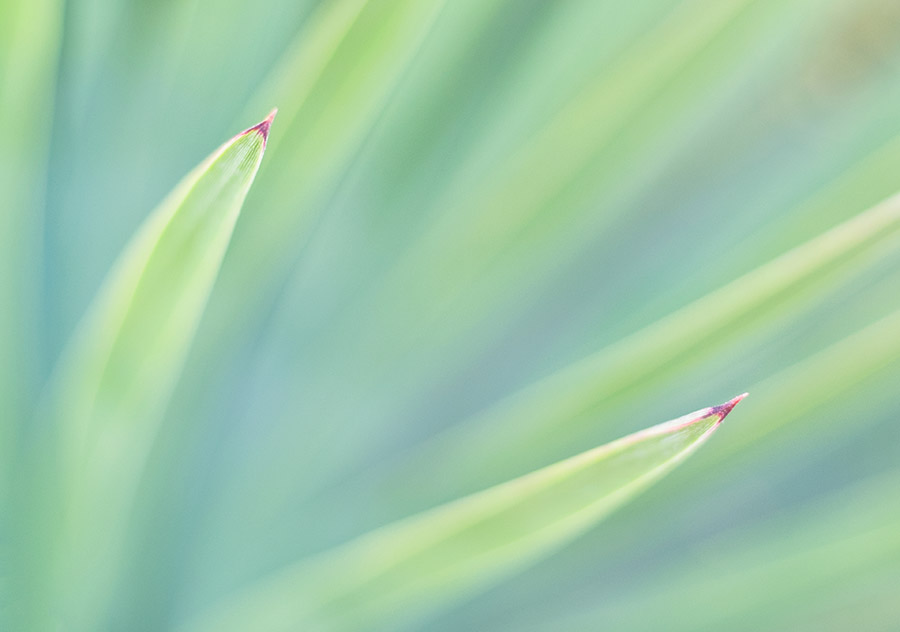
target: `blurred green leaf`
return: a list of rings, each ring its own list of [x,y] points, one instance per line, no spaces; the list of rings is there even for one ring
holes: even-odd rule
[[[862,600],[849,588],[867,581],[873,605],[896,612],[896,602],[881,599],[897,587],[897,565],[900,560],[900,504],[894,498],[900,475],[896,470],[877,475],[797,507],[790,507],[752,527],[734,529],[683,551],[637,585],[624,585],[609,604],[601,600],[571,608],[571,613],[555,610],[541,621],[521,621],[521,630],[595,629],[608,626],[612,629],[636,629],[642,626],[687,632],[697,630],[796,630],[819,618],[843,600]],[[857,622],[865,630],[889,630],[892,626],[867,627],[862,621],[883,619],[885,613],[863,609]],[[669,613],[676,611],[684,602],[699,610],[689,621],[673,620]],[[841,630],[848,628],[833,625],[820,628]],[[872,579],[886,582],[873,585]]]
[[[504,337],[544,282],[583,247],[584,242],[609,229],[630,206],[622,200],[634,200],[652,185],[664,160],[677,160],[684,146],[721,106],[720,95],[733,89],[735,67],[751,77],[779,70],[785,59],[776,53],[790,47],[795,26],[809,21],[808,2],[697,2],[663,3],[658,21],[633,37],[617,55],[603,60],[575,94],[554,94],[561,102],[535,129],[519,130],[505,153],[497,154],[497,129],[504,130],[506,112],[491,120],[461,166],[451,165],[421,199],[422,210],[410,213],[411,221],[421,223],[413,238],[394,254],[386,271],[359,266],[370,279],[361,292],[346,292],[346,301],[292,364],[285,361],[275,379],[291,384],[307,375],[310,364],[317,367],[310,390],[317,395],[346,387],[347,379],[358,379],[366,396],[374,402],[360,419],[355,399],[328,403],[329,412],[339,423],[309,426],[292,421],[312,399],[306,389],[297,388],[275,413],[285,434],[272,434],[267,482],[248,478],[224,504],[229,506],[249,490],[264,487],[275,508],[311,491],[308,485],[341,477],[346,462],[367,461],[373,446],[368,431],[349,436],[339,430],[348,422],[402,430],[396,411],[476,356],[495,339]],[[267,332],[272,355],[283,360],[296,337],[296,321],[308,312],[309,297],[303,296]],[[490,482],[521,473],[544,461],[597,442],[588,437],[579,447],[569,444],[544,458],[521,451],[531,462]],[[295,445],[316,445],[304,459],[295,458]],[[353,268],[353,254],[342,254],[335,266]],[[761,39],[766,34],[764,52],[747,44]],[[786,311],[774,310],[768,324],[784,318]],[[272,476],[296,467],[296,476]],[[752,202],[729,200],[727,208]],[[702,251],[706,244],[689,244],[693,251]],[[747,332],[735,328],[733,340]],[[480,460],[492,470],[497,462]]]
[[[61,3],[56,0],[17,0],[0,2],[0,126],[4,136],[0,144],[0,498],[5,491],[11,455],[7,452],[15,440],[15,426],[22,421],[35,389],[36,363],[35,349],[40,328],[40,229],[43,218],[44,193],[43,189],[52,123],[53,103],[62,15]]]
[[[274,101],[280,104],[283,132],[272,142],[273,166],[262,174],[262,186],[251,197],[250,204],[267,209],[265,216],[239,230],[222,279],[222,288],[213,294],[213,311],[224,310],[228,317],[211,323],[209,337],[198,341],[210,354],[229,350],[225,341],[253,314],[281,281],[286,267],[296,258],[298,243],[303,246],[319,219],[320,200],[333,194],[339,178],[346,171],[415,57],[445,4],[445,0],[343,0],[321,3],[277,61],[247,111],[257,112]]]
[[[489,335],[500,337],[521,306],[518,301],[559,266],[586,239],[614,223],[624,189],[632,196],[646,188],[660,157],[673,151],[670,141],[662,150],[659,129],[671,125],[681,134],[709,116],[709,98],[734,64],[759,63],[746,45],[762,32],[789,30],[808,0],[783,2],[731,0],[710,6],[705,0],[692,0],[659,6],[660,17],[599,63],[586,54],[593,71],[577,90],[551,95],[552,107],[532,129],[507,129],[508,110],[488,111],[493,117],[476,122],[484,126],[459,165],[451,164],[428,188],[409,220],[417,226],[415,237],[396,250],[387,270],[359,265],[371,278],[360,292],[349,292],[315,340],[277,379],[289,383],[315,365],[313,397],[301,388],[276,411],[280,432],[272,435],[267,473],[297,468],[296,476],[269,476],[265,482],[248,477],[224,503],[225,509],[252,489],[263,488],[274,509],[311,490],[308,486],[329,481],[348,459],[365,459],[372,446],[367,432],[349,436],[339,430],[346,422],[392,424],[392,410],[408,403],[388,400],[388,413],[379,419],[376,411],[351,422],[342,417],[358,410],[352,399],[329,404],[329,414],[340,423],[308,425],[294,422],[298,411],[321,394],[345,387],[348,379],[359,379],[377,403],[397,392],[426,390],[466,356],[476,354],[487,342],[473,326],[489,326]],[[465,15],[467,29],[439,50],[441,63],[474,29],[495,26],[488,21],[503,2],[461,2],[439,15],[442,29],[458,26],[447,22],[448,13]],[[286,309],[268,334],[273,354],[283,358],[296,337],[296,321],[310,312],[308,300],[297,299],[298,309]],[[299,169],[282,162],[273,177],[290,177],[292,187],[282,195],[267,185],[261,195],[284,198],[305,189],[293,180]],[[311,138],[302,138],[278,149],[300,158]],[[417,121],[418,110],[412,108],[393,130],[397,136]],[[342,254],[335,267],[353,269],[353,251],[334,249]],[[516,93],[500,92],[504,105],[515,111]],[[316,445],[316,449],[297,460],[294,445]],[[290,73],[277,73],[272,80],[290,87]],[[521,78],[506,90],[526,90],[529,83]],[[302,267],[288,289],[303,282],[306,268]],[[396,363],[391,371],[379,370],[386,361]],[[227,327],[238,322],[229,308]],[[528,72],[514,63],[508,73]],[[442,65],[427,66],[431,73],[440,73]],[[393,232],[402,235],[406,227],[392,226]],[[590,7],[565,7],[576,13]]]
[[[6,571],[18,564],[12,530],[15,517],[10,508],[17,480],[30,476],[22,468],[17,454],[26,420],[39,388],[40,375],[38,347],[43,333],[44,316],[41,310],[41,274],[43,266],[41,239],[45,200],[44,182],[47,176],[63,9],[59,0],[1,0],[0,5],[0,152],[0,629],[14,629],[10,622],[13,584],[16,578]]]
[[[486,586],[570,540],[667,473],[703,443],[744,395],[719,406],[706,408],[634,434],[498,486],[378,530],[298,568],[286,571],[186,629],[217,631],[253,629],[268,632],[303,629],[326,630],[363,630],[404,621],[426,613],[444,602]]]
[[[473,485],[488,475],[497,476],[499,462],[506,474],[515,474],[541,453],[557,451],[579,433],[587,432],[597,413],[617,398],[638,397],[664,378],[699,361],[722,345],[784,319],[792,310],[808,306],[816,297],[833,291],[838,280],[857,274],[897,249],[900,232],[900,194],[855,217],[642,330],[537,383],[423,445],[404,465],[394,464],[402,478],[417,470],[429,473],[428,483],[419,475],[420,493],[445,495]],[[466,455],[471,462],[462,475],[449,476],[450,461],[435,457],[448,454]],[[560,419],[565,420],[566,433],[560,432]]]
[[[275,620],[295,606],[313,617],[346,614],[349,623],[408,595],[385,627],[440,630],[611,629],[889,630],[898,616],[896,475],[858,503],[852,494],[827,507],[809,500],[897,467],[900,357],[900,234],[889,210],[847,220],[896,191],[900,146],[900,6],[895,0],[664,0],[547,2],[538,0],[0,0],[0,469],[0,630],[168,630],[207,612],[288,567],[295,580],[268,614]],[[469,560],[443,577],[433,573],[456,539],[414,554],[399,541],[405,529],[436,514],[397,521],[533,470],[750,383],[754,421],[737,425],[661,484],[548,557],[517,543],[489,554],[497,576]],[[279,129],[220,262],[135,266],[132,297],[111,279],[91,321],[72,333],[124,244],[157,199],[235,122],[259,118],[273,102],[281,106]],[[349,557],[391,539],[369,571]],[[466,593],[472,596],[421,624],[418,615]],[[148,262],[166,248],[151,235],[142,246]],[[56,365],[43,411],[32,410]]]

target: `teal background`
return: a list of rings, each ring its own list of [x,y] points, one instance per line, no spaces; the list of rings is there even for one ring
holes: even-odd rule
[[[279,107],[262,167],[249,197],[153,454],[134,519],[134,539],[109,630],[163,630],[273,571],[382,525],[686,412],[751,392],[704,449],[653,489],[553,556],[481,594],[455,601],[416,630],[893,630],[900,619],[900,390],[900,242],[894,234],[862,257],[841,262],[817,283],[740,319],[591,405],[580,420],[561,419],[540,437],[465,421],[519,390],[607,348],[876,204],[900,188],[900,7],[889,0],[560,0],[181,1],[1,0],[3,207],[0,241],[3,409],[8,419],[28,420],[57,359],[128,238],[178,179],[227,138]],[[455,449],[422,454],[435,436],[457,427]]]

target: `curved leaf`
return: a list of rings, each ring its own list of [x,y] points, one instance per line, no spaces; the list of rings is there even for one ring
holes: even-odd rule
[[[46,441],[39,439],[42,450],[32,450],[44,479],[38,479],[34,496],[45,499],[24,530],[23,541],[39,545],[32,528],[56,529],[57,560],[45,561],[48,575],[58,581],[58,608],[69,630],[93,630],[113,592],[115,574],[125,536],[129,512],[145,462],[218,271],[242,205],[262,159],[274,110],[267,119],[232,138],[190,173],[152,213],[120,259],[60,364],[38,426],[53,436],[48,451]],[[34,567],[45,552],[38,550],[29,564]]]
[[[488,455],[502,455],[505,468],[521,471],[530,465],[520,455],[532,460],[538,451],[558,446],[560,436],[571,440],[572,433],[584,433],[590,428],[598,409],[621,396],[636,396],[671,373],[696,361],[726,342],[737,338],[743,331],[778,316],[793,305],[802,304],[831,289],[830,279],[851,277],[887,252],[896,252],[900,230],[900,195],[895,195],[656,322],[506,398],[498,404],[426,442],[403,463],[395,465],[394,478],[406,476],[428,462],[427,493],[446,493],[448,483],[456,490],[487,477]],[[447,459],[435,460],[439,454],[471,455],[465,479],[448,476]],[[566,434],[558,433],[558,422],[565,419]]]
[[[722,405],[704,409],[642,431],[372,533],[318,559],[281,574],[227,607],[186,628],[192,632],[254,629],[267,632],[295,630],[361,630],[422,614],[446,601],[495,581],[573,538],[672,469],[703,443],[745,394]]]

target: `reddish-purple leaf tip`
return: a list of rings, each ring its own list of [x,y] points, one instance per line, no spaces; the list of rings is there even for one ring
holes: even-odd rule
[[[271,124],[278,111],[276,106],[265,119],[256,125],[245,130],[242,134],[247,134],[253,132],[257,132],[262,136],[264,140],[267,140],[268,135]]]
[[[748,393],[744,393],[720,405],[711,408],[711,414],[718,415],[721,421],[731,412],[734,407],[748,395]]]

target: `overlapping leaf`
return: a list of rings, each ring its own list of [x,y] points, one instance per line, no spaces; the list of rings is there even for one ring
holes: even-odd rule
[[[333,630],[365,630],[405,621],[432,610],[436,605],[493,582],[570,540],[673,468],[709,437],[743,395],[722,405],[704,409],[645,430],[506,483],[375,532],[299,568],[288,570],[191,626],[187,630],[241,630],[251,627],[266,632],[285,632],[298,629]]]
[[[193,170],[151,214],[119,260],[61,363],[36,424],[26,464],[36,481],[19,491],[22,498],[21,548],[34,557],[22,556],[29,573],[37,575],[37,585],[26,584],[21,592],[36,603],[35,612],[24,612],[23,617],[61,617],[68,629],[94,630],[107,615],[127,537],[127,526],[140,479],[169,398],[222,261],[242,205],[262,159],[273,112],[266,120],[234,137]]]

